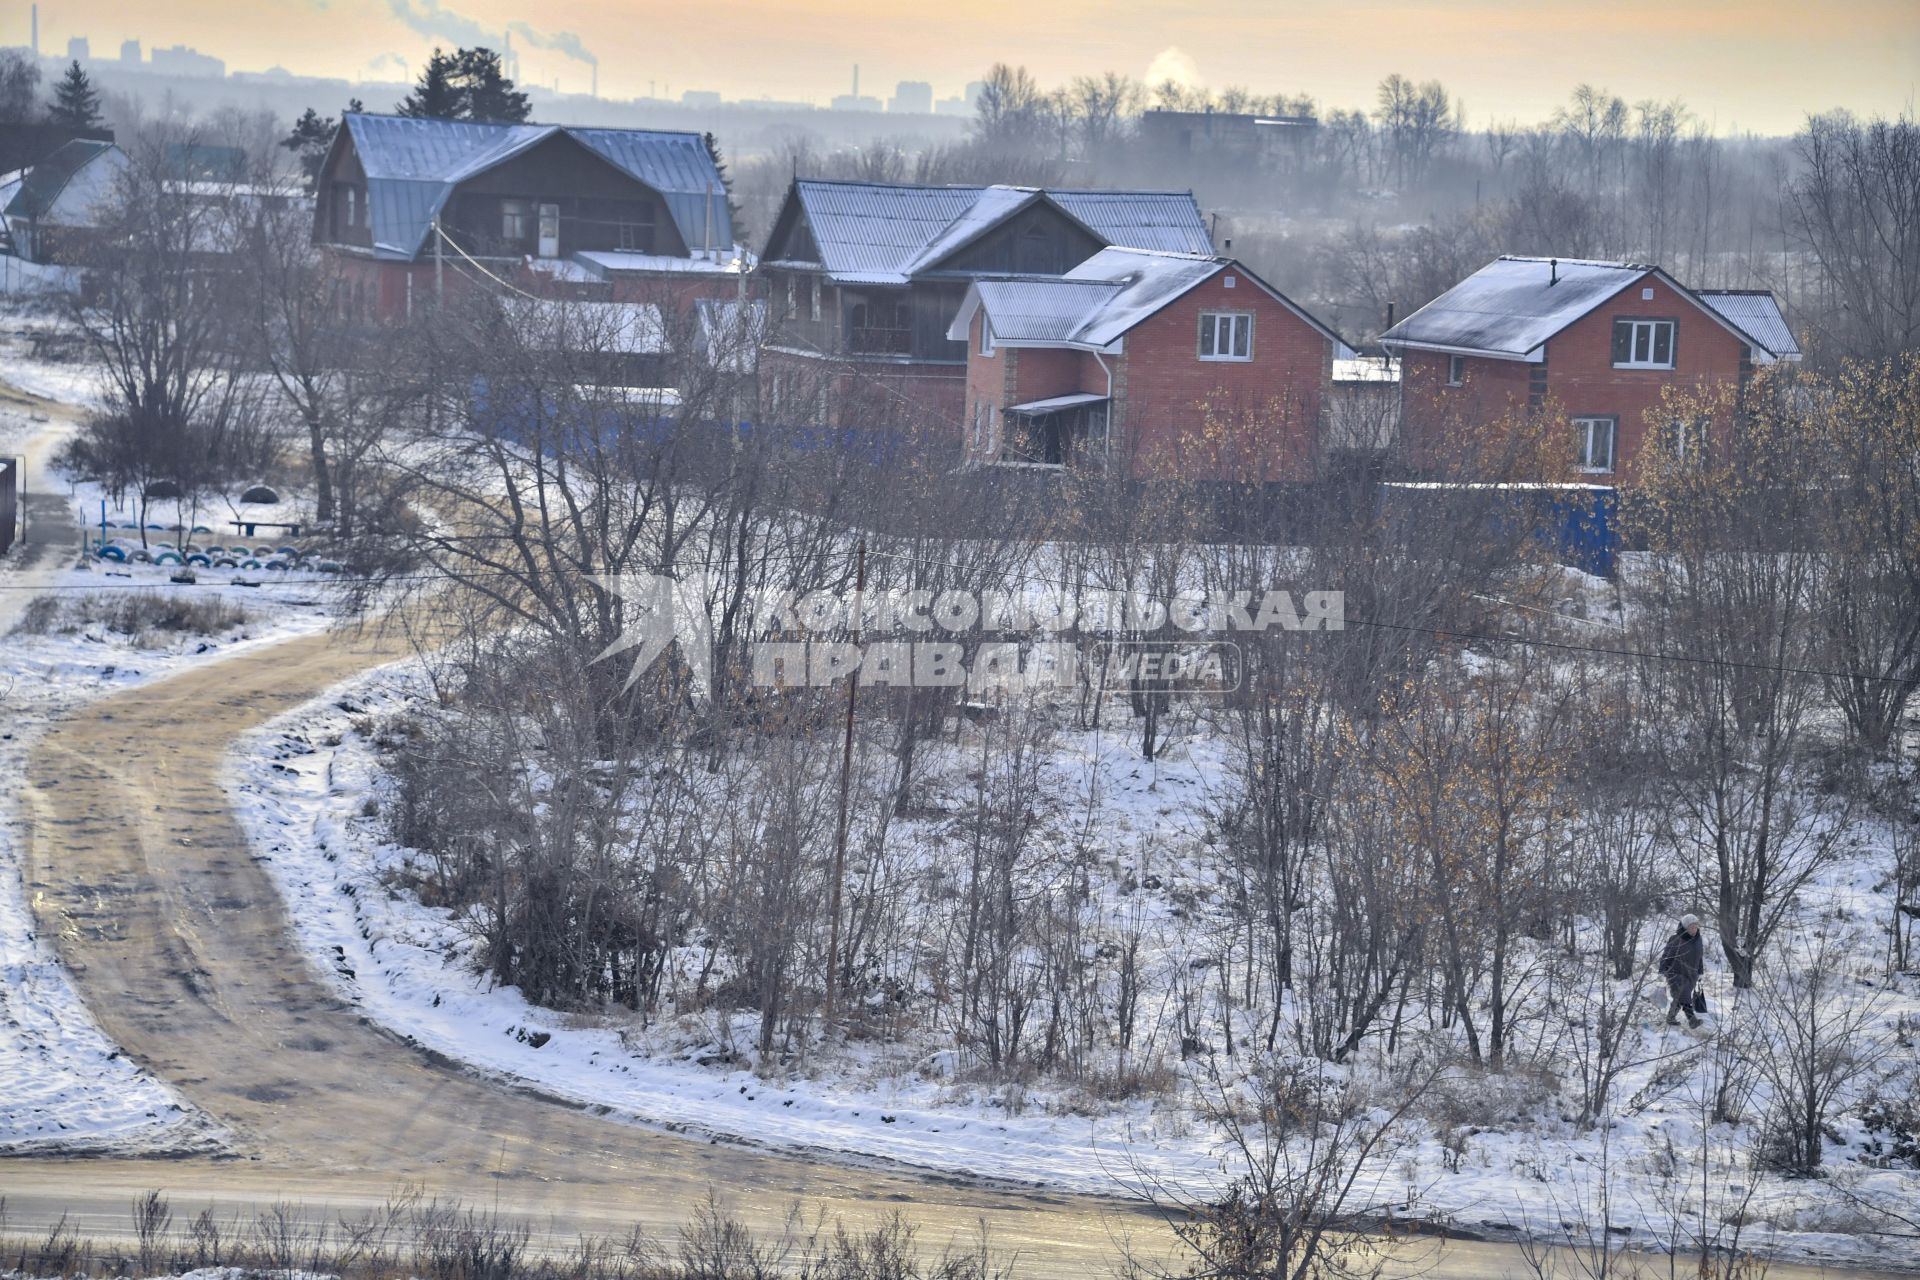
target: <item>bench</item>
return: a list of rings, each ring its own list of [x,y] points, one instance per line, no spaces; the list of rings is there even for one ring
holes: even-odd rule
[[[254,538],[258,527],[277,528],[282,529],[291,537],[299,537],[302,526],[298,523],[258,521],[235,519],[230,522],[248,538]]]

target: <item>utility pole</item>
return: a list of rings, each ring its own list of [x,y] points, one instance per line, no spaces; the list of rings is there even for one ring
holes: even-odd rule
[[[859,682],[858,660],[850,674],[845,716],[842,767],[838,807],[838,820],[830,899],[830,934],[825,985],[824,1020],[829,1027],[834,1023],[839,960],[842,894],[848,827],[848,810],[856,699]],[[862,620],[866,549],[863,537],[857,545],[856,589],[852,609],[852,642],[857,651]]]
[[[443,302],[444,288],[443,233],[438,215],[432,221],[434,240],[435,293],[435,304]]]

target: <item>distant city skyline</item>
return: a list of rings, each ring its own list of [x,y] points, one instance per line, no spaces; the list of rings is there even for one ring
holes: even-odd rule
[[[1593,83],[1633,101],[1683,99],[1699,119],[1719,132],[1791,133],[1808,112],[1840,108],[1894,115],[1914,105],[1920,84],[1920,6],[1909,0],[1834,0],[1814,14],[1785,0],[1617,0],[1602,6],[1586,0],[1357,0],[1341,8],[1290,11],[1255,0],[1213,0],[1174,11],[1139,0],[1062,0],[1044,8],[992,0],[964,0],[925,13],[863,0],[805,7],[762,0],[717,0],[696,23],[673,22],[667,7],[612,0],[552,0],[536,9],[516,0],[284,0],[269,5],[155,0],[134,8],[107,0],[46,0],[39,8],[39,48],[51,58],[79,38],[102,60],[133,40],[148,49],[188,47],[238,73],[282,68],[296,75],[349,80],[409,81],[434,45],[512,46],[524,83],[605,97],[678,100],[689,90],[735,101],[762,100],[920,111],[920,84],[948,111],[995,60],[1026,66],[1044,87],[1108,69],[1149,80],[1311,95],[1326,107],[1371,107],[1378,79],[1391,72],[1441,81],[1465,104],[1470,125],[1545,119],[1578,82]],[[30,0],[5,0],[0,5],[0,47],[30,39]],[[863,87],[850,93],[856,61]]]

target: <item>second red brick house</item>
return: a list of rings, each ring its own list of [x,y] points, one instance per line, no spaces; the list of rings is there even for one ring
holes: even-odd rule
[[[1599,483],[1631,483],[1637,476],[1649,429],[1673,429],[1678,446],[1703,443],[1699,426],[1659,423],[1663,394],[1739,385],[1757,367],[1801,355],[1773,297],[1763,291],[1691,291],[1657,266],[1569,259],[1501,257],[1386,331],[1381,344],[1401,360],[1402,434],[1415,465],[1433,462],[1451,432],[1552,405],[1566,418],[1567,457],[1575,474]]]
[[[1057,278],[1007,277],[981,279],[969,286],[945,336],[968,345],[963,457],[971,465],[1065,466],[1089,460],[1118,461],[1131,478],[1268,483],[1307,480],[1316,473],[1332,361],[1352,355],[1340,337],[1229,256],[1107,247]]]

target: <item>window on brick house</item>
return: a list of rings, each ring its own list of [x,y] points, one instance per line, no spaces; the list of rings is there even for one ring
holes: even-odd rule
[[[1660,432],[1661,447],[1668,456],[1683,463],[1697,464],[1704,461],[1708,438],[1708,422],[1704,419],[1692,421],[1673,419],[1664,424]]]
[[[1205,361],[1245,361],[1251,359],[1251,334],[1253,318],[1250,313],[1202,313],[1200,317],[1199,358]]]
[[[981,314],[981,321],[980,354],[984,357],[992,357],[995,353],[995,342],[990,320],[983,310]]]
[[[1464,384],[1466,370],[1465,357],[1458,355],[1450,355],[1448,359],[1447,386],[1459,387]]]
[[[1671,320],[1640,320],[1618,319],[1613,323],[1612,340],[1612,365],[1619,368],[1670,368],[1674,366],[1676,323]]]
[[[1614,471],[1617,419],[1608,417],[1582,417],[1573,419],[1575,439],[1576,467],[1585,473],[1606,473]]]

